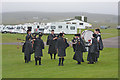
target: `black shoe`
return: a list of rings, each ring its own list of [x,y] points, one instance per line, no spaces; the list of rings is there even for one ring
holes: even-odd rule
[[[79,64],[81,64],[81,62],[76,63]]]
[[[91,64],[89,61],[88,64]]]
[[[57,65],[60,66],[60,64]]]
[[[84,62],[84,59],[82,57],[82,62]]]
[[[38,64],[41,65],[41,63]]]
[[[94,62],[88,62],[88,64],[94,64]]]
[[[61,65],[64,66],[64,64]]]

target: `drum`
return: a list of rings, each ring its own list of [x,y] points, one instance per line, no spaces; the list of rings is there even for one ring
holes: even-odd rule
[[[83,38],[85,42],[90,42],[92,38],[92,36],[94,32],[90,30],[86,30],[82,32],[82,38]]]
[[[84,41],[85,41],[86,51],[90,50],[89,49],[89,44],[92,38],[92,36],[94,32],[90,30],[86,30],[84,31],[83,31],[81,36]]]

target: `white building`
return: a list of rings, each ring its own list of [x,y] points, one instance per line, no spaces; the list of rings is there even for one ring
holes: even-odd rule
[[[68,19],[64,21],[68,24],[76,24],[77,28],[80,29],[92,28],[92,24],[82,21],[81,21],[77,19]]]

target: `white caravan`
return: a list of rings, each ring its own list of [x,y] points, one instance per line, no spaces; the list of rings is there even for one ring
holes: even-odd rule
[[[14,32],[14,27],[11,25],[6,25],[6,27],[5,25],[1,31],[3,33],[10,33]]]
[[[2,32],[2,31],[5,26],[4,25],[0,25],[0,32]]]
[[[47,24],[44,29],[44,33],[46,34],[50,34],[52,29],[53,30],[54,30],[55,35],[56,34],[60,34],[58,33],[63,32],[66,34],[77,34],[77,29],[76,24],[68,24],[65,22],[54,22],[52,23],[47,23]]]
[[[14,28],[13,34],[14,33],[26,33],[25,26],[20,24],[18,25],[13,26]]]

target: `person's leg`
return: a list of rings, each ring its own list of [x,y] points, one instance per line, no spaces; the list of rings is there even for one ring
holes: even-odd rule
[[[83,56],[83,52],[81,53],[82,55],[82,62],[84,62]]]
[[[27,63],[27,59],[25,55],[24,57],[25,63]]]
[[[78,61],[77,65],[78,64],[80,64],[82,63]]]
[[[28,53],[26,56],[26,63],[29,63],[29,58],[30,58]]]
[[[59,57],[59,62],[58,66],[60,66],[61,62],[61,57]]]
[[[29,60],[31,63],[31,53],[29,56]]]
[[[52,54],[50,54],[51,60],[52,58]]]
[[[64,60],[64,56],[62,59],[62,67],[64,64],[63,65]]]
[[[37,65],[37,62],[38,58],[36,56],[35,58],[35,65]]]
[[[54,55],[54,59],[56,59],[56,52]]]
[[[39,65],[41,65],[41,57],[39,57]]]

